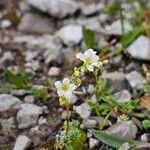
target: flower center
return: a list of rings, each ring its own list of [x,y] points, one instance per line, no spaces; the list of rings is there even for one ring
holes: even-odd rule
[[[68,84],[62,84],[61,86],[61,90],[66,92],[68,90],[69,86]]]
[[[88,56],[85,60],[85,62],[84,62],[86,66],[90,65],[92,62],[90,58]]]

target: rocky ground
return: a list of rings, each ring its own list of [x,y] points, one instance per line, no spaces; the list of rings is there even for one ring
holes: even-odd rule
[[[57,0],[53,1],[47,0],[25,0],[7,1],[0,1],[0,78],[0,150],[22,150],[26,149],[39,150],[45,144],[49,143],[52,150],[55,139],[55,136],[59,131],[66,117],[66,112],[59,104],[55,89],[53,86],[54,81],[71,75],[73,69],[78,63],[75,55],[77,52],[86,50],[82,29],[83,26],[95,32],[96,44],[95,50],[97,50],[101,58],[107,58],[110,62],[102,69],[101,76],[107,79],[110,85],[115,87],[114,97],[120,102],[125,102],[133,100],[133,90],[142,91],[145,84],[149,84],[150,80],[150,75],[147,73],[150,68],[150,49],[149,38],[146,33],[140,35],[127,47],[123,51],[116,55],[110,55],[116,48],[120,47],[122,33],[119,16],[119,12],[107,13],[103,11],[107,6],[111,6],[114,2],[113,0],[108,2],[103,0]],[[89,150],[100,149],[102,144],[91,134],[90,129],[95,128],[99,119],[104,120],[104,118],[95,115],[86,103],[86,99],[91,96],[93,101],[97,99],[93,96],[94,88],[94,83],[90,73],[84,76],[84,82],[82,90],[83,96],[75,96],[71,107],[72,113],[71,117],[80,120],[82,126],[86,131],[88,139],[86,145]],[[30,84],[41,89],[49,82],[51,85],[48,89],[50,95],[48,99],[44,101],[28,93],[24,89],[17,90],[7,86],[7,80],[3,69],[8,69],[17,74],[18,66],[23,66],[25,71],[30,71],[34,76]],[[113,126],[108,128],[106,132],[122,136],[127,138],[143,140],[150,142],[150,131],[141,129],[136,123],[130,120]],[[124,22],[124,34],[134,30],[136,22],[130,20],[134,14],[140,7],[138,1],[134,1],[132,5],[125,3],[122,4],[123,12],[125,17]],[[141,100],[145,95],[149,101],[146,104],[148,111],[150,110],[150,97],[148,91],[139,96]],[[102,149],[111,149],[106,144]],[[103,51],[104,46],[109,51]],[[150,8],[150,3],[145,2]],[[124,147],[127,149],[128,145]]]

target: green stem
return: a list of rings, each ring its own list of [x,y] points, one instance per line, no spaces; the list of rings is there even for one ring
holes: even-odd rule
[[[119,7],[120,19],[121,27],[122,33],[122,37],[124,34],[124,20],[122,11],[121,0],[117,0],[117,3]]]
[[[104,126],[106,123],[106,122],[111,114],[114,112],[114,109],[108,113],[103,122],[101,126],[100,125],[100,130],[103,130]]]
[[[95,107],[95,111],[98,117],[100,117],[100,115],[99,111],[97,107]],[[101,131],[101,125],[100,121],[98,121],[99,128]]]
[[[100,114],[97,107],[95,107],[95,111],[98,117],[99,115],[100,117]]]
[[[95,68],[94,70],[94,74],[96,85],[98,81],[98,75],[99,71],[98,68]]]
[[[69,112],[69,105],[66,105],[67,117],[67,122],[66,129],[66,133],[67,137],[70,129],[69,124],[70,117]]]

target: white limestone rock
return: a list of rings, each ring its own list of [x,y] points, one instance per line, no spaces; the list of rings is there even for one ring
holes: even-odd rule
[[[146,82],[147,84],[147,82],[141,74],[136,71],[133,71],[129,73],[126,75],[126,78],[128,82],[133,89],[136,88],[137,89],[141,89]]]
[[[17,116],[18,128],[21,129],[25,129],[33,126],[37,124],[38,122],[39,115],[43,113],[42,107],[41,109],[39,106],[37,106],[32,104],[28,104],[26,103],[21,105],[21,109],[18,111]]]
[[[29,33],[40,33],[38,34],[45,33],[53,33],[54,29],[54,26],[50,20],[51,19],[49,19],[44,16],[40,16],[39,14],[33,13],[25,13],[25,14],[22,18],[20,23],[18,27],[19,30],[22,31]]]
[[[32,103],[30,104],[34,103],[35,99],[36,98],[32,95],[27,95],[26,97],[25,95],[24,101],[27,103]]]
[[[89,146],[91,150],[95,148],[97,145],[98,147],[99,141],[97,139],[91,138],[89,140]]]
[[[0,112],[9,111],[7,110],[15,109],[19,109],[21,102],[18,98],[13,96],[14,95],[6,94],[0,94]]]
[[[29,149],[29,147],[31,143],[31,141],[27,136],[23,135],[19,135],[17,139],[14,147],[13,150],[26,150],[28,147]]]
[[[84,103],[80,105],[75,107],[75,110],[78,115],[83,119],[88,118],[89,117],[91,113],[91,109],[89,107],[87,103]]]
[[[118,20],[114,22],[109,26],[106,26],[105,30],[106,28],[106,32],[107,34],[118,35],[122,35],[121,25],[120,20]],[[128,33],[128,32],[132,31],[132,25],[126,20],[124,20],[124,33]]]
[[[121,150],[130,150],[130,146],[127,142],[123,144],[122,144],[120,148],[118,149]]]
[[[120,136],[124,138],[136,139],[135,138],[138,131],[137,126],[135,125],[133,121],[124,121],[126,122],[117,123],[112,126],[106,130],[105,129],[106,133]]]
[[[52,16],[55,17],[59,18],[63,18],[67,16],[73,15],[79,8],[78,4],[73,0],[41,0],[43,1],[39,0],[25,0],[26,3],[43,12],[47,13]]]
[[[48,75],[51,76],[59,76],[61,72],[61,69],[58,67],[51,67],[48,72]]]
[[[82,126],[85,128],[94,128],[96,126],[97,122],[95,119],[94,119],[87,118],[82,121]]]
[[[134,58],[144,60],[150,61],[150,43],[149,39],[145,36],[142,35],[136,39],[127,49],[127,52]]]
[[[79,44],[80,40],[81,42],[82,36],[82,26],[78,25],[68,25],[63,27],[56,33],[56,37],[57,35],[66,45],[70,46]]]
[[[125,77],[126,77],[124,73],[123,72],[115,71],[113,72],[107,72],[109,73],[106,72],[102,73],[101,77],[104,78],[106,78],[108,82],[109,85],[114,86],[116,92],[123,90],[127,88],[127,82]]]
[[[115,93],[114,92],[114,97],[117,101],[121,103],[125,103],[130,101],[132,96],[131,97],[131,93],[127,90],[122,90],[122,91]]]

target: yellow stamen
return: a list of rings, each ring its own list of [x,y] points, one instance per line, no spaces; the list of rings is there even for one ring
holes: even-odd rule
[[[66,92],[68,90],[69,86],[68,84],[62,84],[61,86],[61,90]]]
[[[86,66],[90,65],[92,62],[90,58],[88,58],[90,57],[86,58],[85,62],[84,62]]]

